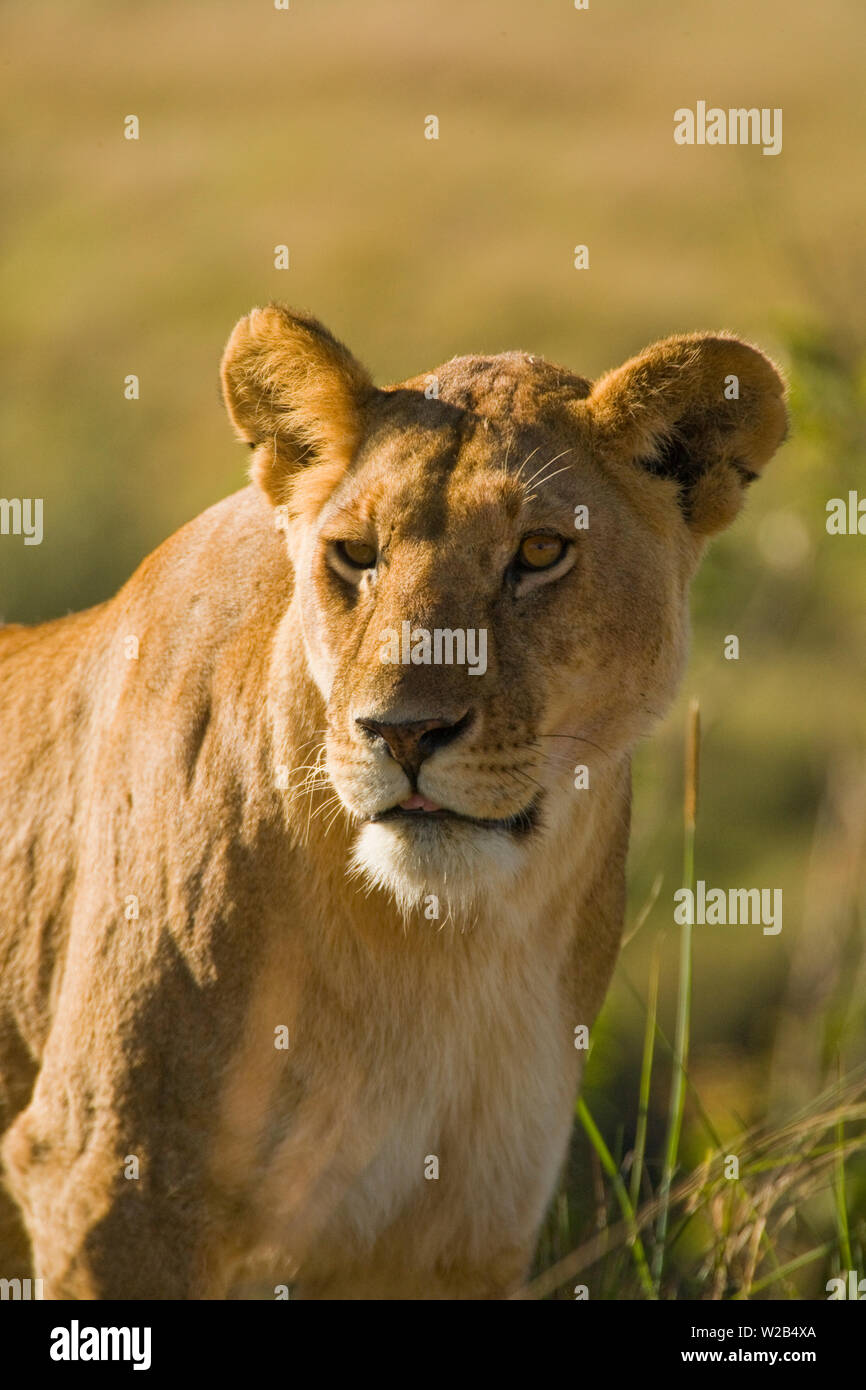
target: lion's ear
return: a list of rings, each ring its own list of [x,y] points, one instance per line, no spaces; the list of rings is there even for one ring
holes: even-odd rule
[[[709,535],[729,525],[741,507],[746,486],[758,476],[785,437],[787,425],[784,384],[776,368],[762,353],[732,336],[696,334],[665,339],[599,379],[583,406],[590,414],[597,446],[611,461],[622,460],[677,484],[679,505],[690,529],[699,536]]]
[[[291,475],[302,465],[321,461],[344,466],[352,459],[363,431],[364,404],[375,391],[364,367],[316,319],[276,305],[254,310],[237,324],[226,346],[221,365],[223,393],[229,416],[240,438],[256,449],[250,474],[276,506],[286,501]]]

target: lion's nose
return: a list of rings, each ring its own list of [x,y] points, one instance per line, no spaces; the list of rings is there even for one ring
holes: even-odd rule
[[[395,760],[403,767],[414,783],[423,762],[434,753],[458,737],[468,726],[472,718],[471,710],[455,721],[435,718],[398,723],[392,723],[357,717],[356,724],[374,738],[382,738]]]

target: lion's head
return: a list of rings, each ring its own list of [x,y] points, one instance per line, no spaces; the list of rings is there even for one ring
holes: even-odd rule
[[[352,355],[315,320],[272,305],[241,320],[228,343],[221,370],[228,409],[240,436],[254,449],[252,475],[274,505],[285,509],[287,541],[295,575],[294,596],[310,669],[327,708],[326,773],[356,828],[355,861],[371,881],[389,889],[404,908],[433,892],[464,906],[488,886],[503,889],[578,803],[575,769],[622,757],[668,706],[681,671],[687,640],[687,590],[706,538],[732,522],[745,492],[784,437],[786,418],[781,377],[762,353],[730,336],[688,335],[662,341],[594,383],[525,353],[460,358],[397,387],[377,389]]]

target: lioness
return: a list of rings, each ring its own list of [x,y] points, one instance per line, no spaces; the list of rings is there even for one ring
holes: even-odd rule
[[[566,1148],[582,1061],[574,1030],[594,1021],[615,964],[623,917],[632,748],[670,704],[685,659],[688,586],[708,536],[728,524],[786,431],[783,382],[763,354],[731,336],[689,335],[664,340],[594,383],[524,352],[458,358],[426,375],[383,390],[317,320],[276,306],[255,310],[235,327],[221,365],[227,412],[252,453],[252,484],[190,522],[147,559],[116,597],[84,613],[0,634],[0,709],[4,754],[0,851],[0,1109],[5,1177],[0,1275],[35,1272],[49,1298],[218,1298],[262,1273],[308,1298],[504,1298],[522,1284]]]

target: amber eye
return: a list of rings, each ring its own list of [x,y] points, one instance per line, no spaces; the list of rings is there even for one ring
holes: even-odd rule
[[[550,568],[561,559],[566,547],[565,541],[558,537],[542,534],[526,536],[518,549],[517,560],[519,566],[528,570],[542,570]]]
[[[366,543],[358,541],[346,540],[336,542],[335,548],[340,557],[353,568],[360,569],[372,568],[376,564],[377,553],[374,547]]]

